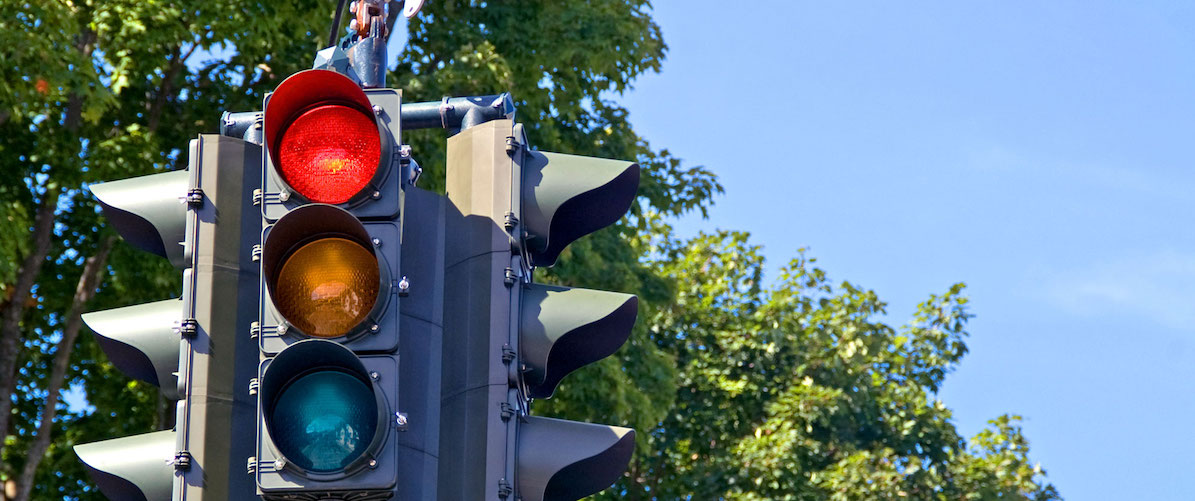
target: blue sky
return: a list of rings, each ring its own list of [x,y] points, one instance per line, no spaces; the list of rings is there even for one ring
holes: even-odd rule
[[[727,189],[706,221],[691,217],[677,224],[683,234],[714,228],[748,230],[765,249],[773,272],[806,245],[836,280],[848,280],[873,289],[889,301],[891,321],[903,323],[918,302],[958,281],[967,282],[972,300],[971,351],[940,393],[968,436],[1001,412],[1023,414],[1032,452],[1067,499],[1190,499],[1188,451],[1195,447],[1190,418],[1195,411],[1195,307],[1195,230],[1191,226],[1195,154],[1195,2],[934,2],[866,3],[785,1],[726,2],[655,1],[654,15],[671,50],[660,74],[644,76],[621,101],[630,110],[632,123],[654,145],[716,172]]]

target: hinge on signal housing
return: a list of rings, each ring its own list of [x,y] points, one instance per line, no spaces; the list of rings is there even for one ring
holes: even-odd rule
[[[517,357],[517,353],[511,348],[509,344],[504,344],[502,348],[502,359],[503,363],[508,365]]]
[[[250,378],[248,385],[248,393],[250,396],[257,395],[259,387],[259,382],[258,378]]]
[[[262,246],[259,244],[253,244],[251,252],[251,260],[255,262],[260,260],[262,255]]]
[[[247,469],[247,473],[251,475],[256,473],[257,467],[257,458],[252,456],[247,458],[246,469]]]
[[[500,410],[500,416],[503,422],[508,421],[516,414],[516,412],[513,406],[506,402],[502,402],[499,404]]]
[[[503,478],[499,480],[498,485],[498,496],[503,499],[507,498],[513,493],[513,489],[510,483]]]
[[[517,225],[519,221],[518,219],[512,211],[506,211],[504,215],[504,227],[508,232],[514,229]]]
[[[518,141],[514,136],[507,136],[506,139],[506,151],[508,155],[512,155],[520,149],[521,145]]]
[[[182,451],[178,451],[174,456],[174,468],[178,471],[186,471],[190,469],[192,456],[188,451],[184,450]]]
[[[185,200],[188,207],[195,208],[203,206],[204,194],[201,188],[193,188],[187,191]]]
[[[264,197],[263,193],[261,189],[253,189],[252,200],[254,206],[259,206],[262,204]]]
[[[517,280],[517,276],[512,268],[508,267],[504,269],[504,282],[507,287],[511,287],[515,284]]]
[[[198,327],[197,319],[193,318],[183,319],[180,323],[178,331],[179,335],[185,339],[192,339],[197,335]]]

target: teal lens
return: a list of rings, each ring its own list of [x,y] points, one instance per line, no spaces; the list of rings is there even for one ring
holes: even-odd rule
[[[323,371],[302,376],[282,390],[271,414],[271,438],[281,453],[289,460],[308,471],[319,472],[333,472],[343,469],[365,452],[375,434],[378,420],[377,403],[372,389],[359,379],[340,371]]]

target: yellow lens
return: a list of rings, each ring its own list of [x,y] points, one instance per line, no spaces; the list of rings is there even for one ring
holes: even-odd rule
[[[285,260],[278,275],[273,299],[278,310],[289,322],[307,335],[324,338],[342,336],[359,324],[368,314],[377,300],[380,281],[377,260],[370,251],[354,241],[342,238],[325,238],[305,244]]]

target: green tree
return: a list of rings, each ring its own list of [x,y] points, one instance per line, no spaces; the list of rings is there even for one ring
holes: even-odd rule
[[[873,292],[845,282],[836,287],[803,251],[788,264],[770,287],[763,281],[763,257],[744,233],[724,231],[687,240],[673,239],[667,226],[656,221],[653,232],[641,238],[654,265],[677,286],[675,299],[650,319],[651,339],[676,362],[679,373],[675,404],[650,435],[650,450],[639,456],[623,486],[629,497],[647,499],[1058,499],[1041,468],[1030,463],[1027,444],[1014,415],[993,418],[990,427],[969,441],[958,436],[948,408],[935,395],[945,377],[967,353],[965,323],[970,316],[961,283],[921,304],[909,324],[896,329],[881,321],[886,306]]]
[[[640,161],[644,169],[640,197],[629,219],[569,246],[556,267],[539,276],[561,284],[635,292],[641,296],[640,323],[621,352],[564,381],[556,399],[534,403],[535,413],[633,426],[640,431],[636,456],[626,478],[599,497],[742,499],[907,497],[943,499],[1005,497],[1048,499],[1054,495],[1040,470],[1029,466],[1027,445],[1014,417],[1002,417],[970,442],[957,436],[947,408],[932,395],[964,353],[965,300],[957,287],[925,304],[909,326],[895,330],[877,319],[885,306],[870,292],[845,284],[834,290],[810,260],[800,256],[772,286],[765,286],[758,249],[736,232],[676,240],[665,221],[690,212],[706,213],[722,187],[707,169],[689,166],[637,136],[617,98],[644,72],[659,70],[667,49],[646,0],[571,0],[475,1],[431,1],[409,26],[410,41],[388,81],[410,101],[511,91],[534,145],[547,150]],[[0,0],[0,65],[8,69],[0,85],[0,429],[0,478],[36,499],[99,499],[70,449],[73,444],[169,427],[169,407],[153,388],[128,380],[112,368],[90,336],[79,335],[78,313],[178,295],[179,273],[114,239],[86,188],[90,183],[183,167],[186,142],[196,134],[216,132],[220,110],[254,110],[281,78],[308,66],[324,41],[336,1],[293,2],[96,0],[46,1]],[[404,137],[425,167],[424,187],[443,189],[444,132],[414,131]],[[70,384],[81,388],[95,410],[70,413],[58,397]]]

